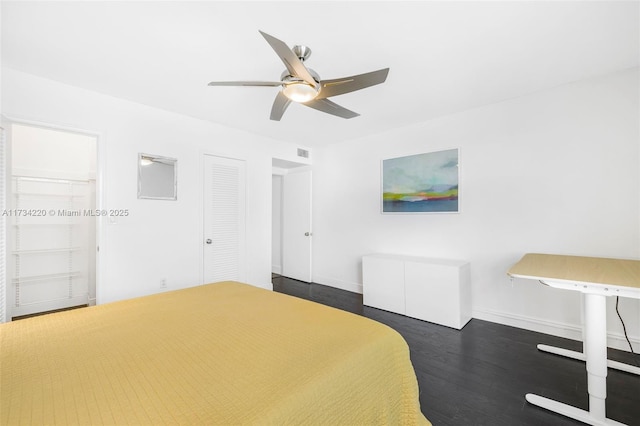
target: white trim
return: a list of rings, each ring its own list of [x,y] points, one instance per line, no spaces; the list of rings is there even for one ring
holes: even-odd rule
[[[6,322],[6,313],[8,309],[7,303],[7,290],[8,274],[6,250],[7,246],[6,243],[8,232],[6,225],[6,217],[3,213],[6,208],[6,199],[8,180],[8,171],[6,165],[6,160],[8,151],[6,147],[8,129],[7,131],[1,126],[4,122],[3,119],[0,128],[0,210],[2,210],[2,214],[0,217],[0,234],[2,238],[0,238],[0,323]]]
[[[3,114],[3,118],[11,124],[15,124],[41,128],[43,129],[59,131],[70,133],[75,133],[97,138],[99,138],[100,134],[96,132],[80,128],[73,127],[53,124],[46,122],[21,118],[14,116]]]
[[[272,167],[272,175],[282,176],[286,175],[289,171],[288,169],[281,168],[273,166]]]
[[[289,169],[288,169],[286,174],[300,173],[303,172],[309,171],[313,171],[313,166],[311,165],[301,165],[301,166]]]
[[[106,158],[106,139],[104,135],[99,132],[68,126],[54,124],[6,114],[2,114],[2,121],[8,126],[15,124],[41,128],[51,130],[79,134],[94,138],[96,142],[96,174],[94,178],[96,182],[95,187],[96,204],[95,208],[101,210],[105,210],[107,205],[105,188]],[[106,248],[106,223],[107,218],[106,216],[96,220],[96,247],[95,294],[96,292],[95,304],[101,304],[103,299],[102,294],[102,283],[105,276],[108,250]],[[12,172],[8,162],[5,172],[5,177],[9,176]]]
[[[580,341],[582,340],[582,328],[576,325],[520,315],[492,310],[480,309],[473,309],[473,318],[510,326],[537,332]],[[627,342],[622,334],[607,332],[607,343],[608,347],[629,352],[629,347]],[[635,349],[640,344],[640,340],[636,338],[630,337],[630,340]]]
[[[96,284],[94,305],[98,305],[102,304],[104,299],[103,294],[104,292],[102,284],[106,281],[106,270],[108,254],[109,253],[106,235],[107,218],[102,216],[102,219],[96,221],[96,265],[95,276]],[[96,208],[102,210],[106,210],[107,203],[106,190],[106,174],[107,166],[106,137],[97,133],[93,134],[96,138],[96,153],[97,157],[96,162],[95,191],[95,196]]]
[[[317,276],[313,282],[324,285],[356,293],[361,294],[363,293],[363,286],[362,284],[346,281],[323,276]]]

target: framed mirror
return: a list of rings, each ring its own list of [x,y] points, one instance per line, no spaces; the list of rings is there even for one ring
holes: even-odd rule
[[[138,153],[138,199],[177,200],[177,159],[141,153]]]

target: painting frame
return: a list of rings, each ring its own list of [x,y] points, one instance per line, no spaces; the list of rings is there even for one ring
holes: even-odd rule
[[[380,210],[382,214],[460,214],[460,148],[451,148],[440,150],[381,160],[381,175]]]

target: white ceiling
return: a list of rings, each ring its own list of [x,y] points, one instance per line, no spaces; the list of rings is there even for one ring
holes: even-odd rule
[[[254,2],[151,2],[52,2],[2,1],[2,64],[6,66],[54,80],[278,139],[314,147],[369,135],[602,74],[638,66],[640,53],[640,5],[639,1],[611,2],[432,1]],[[278,80],[284,66],[257,30],[262,30],[290,44],[305,44],[314,51],[306,64],[326,79],[341,77],[391,67],[387,83],[331,99],[347,108],[360,113],[361,117],[345,120],[298,105],[291,105],[280,122],[269,121],[269,112],[278,88],[207,87],[211,80]]]

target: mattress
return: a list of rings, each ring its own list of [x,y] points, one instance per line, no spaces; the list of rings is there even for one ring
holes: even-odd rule
[[[0,325],[0,420],[3,425],[24,424],[181,424],[185,425],[270,424],[368,425],[377,424],[429,424],[420,411],[416,376],[410,361],[408,346],[401,336],[391,328],[366,318],[308,301],[235,282],[222,282],[12,322]]]

